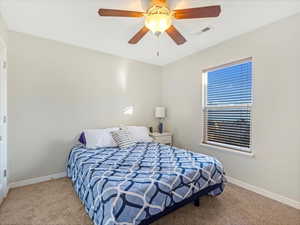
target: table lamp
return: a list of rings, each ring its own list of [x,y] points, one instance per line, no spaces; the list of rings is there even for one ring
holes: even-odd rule
[[[159,133],[163,133],[163,125],[162,121],[166,116],[166,111],[165,107],[156,107],[155,110],[155,117],[159,119],[159,125],[158,127]]]

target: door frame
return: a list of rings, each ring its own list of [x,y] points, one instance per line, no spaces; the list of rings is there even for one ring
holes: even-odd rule
[[[0,141],[2,145],[3,149],[1,150],[0,148],[0,176],[1,182],[3,186],[0,190],[0,204],[6,196],[8,192],[7,175],[7,49],[5,41],[0,37],[0,49],[4,52],[0,52],[0,137],[1,137]]]

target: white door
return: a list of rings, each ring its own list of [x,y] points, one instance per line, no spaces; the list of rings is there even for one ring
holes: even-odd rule
[[[7,103],[6,90],[7,92],[6,85],[7,80],[6,59],[6,47],[3,41],[0,40],[0,204],[6,195],[8,190],[7,185]]]

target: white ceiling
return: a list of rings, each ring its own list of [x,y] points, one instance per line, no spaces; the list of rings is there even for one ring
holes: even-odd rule
[[[144,10],[147,0],[1,0],[0,5],[1,13],[8,26],[9,30],[26,33],[79,46],[133,59],[153,64],[164,65],[183,57],[221,42],[225,40],[294,14],[300,11],[300,0],[169,0],[171,7],[178,9],[220,4],[222,8],[221,16],[217,18],[204,19],[182,20],[174,22],[175,26],[181,31],[188,41],[187,43],[181,46],[177,46],[166,34],[162,35],[159,42],[152,33],[148,33],[138,45],[130,45],[126,42],[143,26],[143,18],[120,18],[102,17],[98,16],[97,12],[99,8],[108,8],[130,10]],[[207,33],[195,34],[208,25],[213,29]],[[160,56],[155,56],[158,48],[160,49]]]

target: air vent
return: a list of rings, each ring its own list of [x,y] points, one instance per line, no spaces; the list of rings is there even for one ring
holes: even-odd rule
[[[208,27],[208,26],[204,28],[203,27],[200,31],[196,31],[191,34],[195,35],[200,35],[209,31],[213,28],[212,27]]]
[[[202,29],[201,32],[203,33],[208,31],[212,29],[210,27],[206,27]]]

